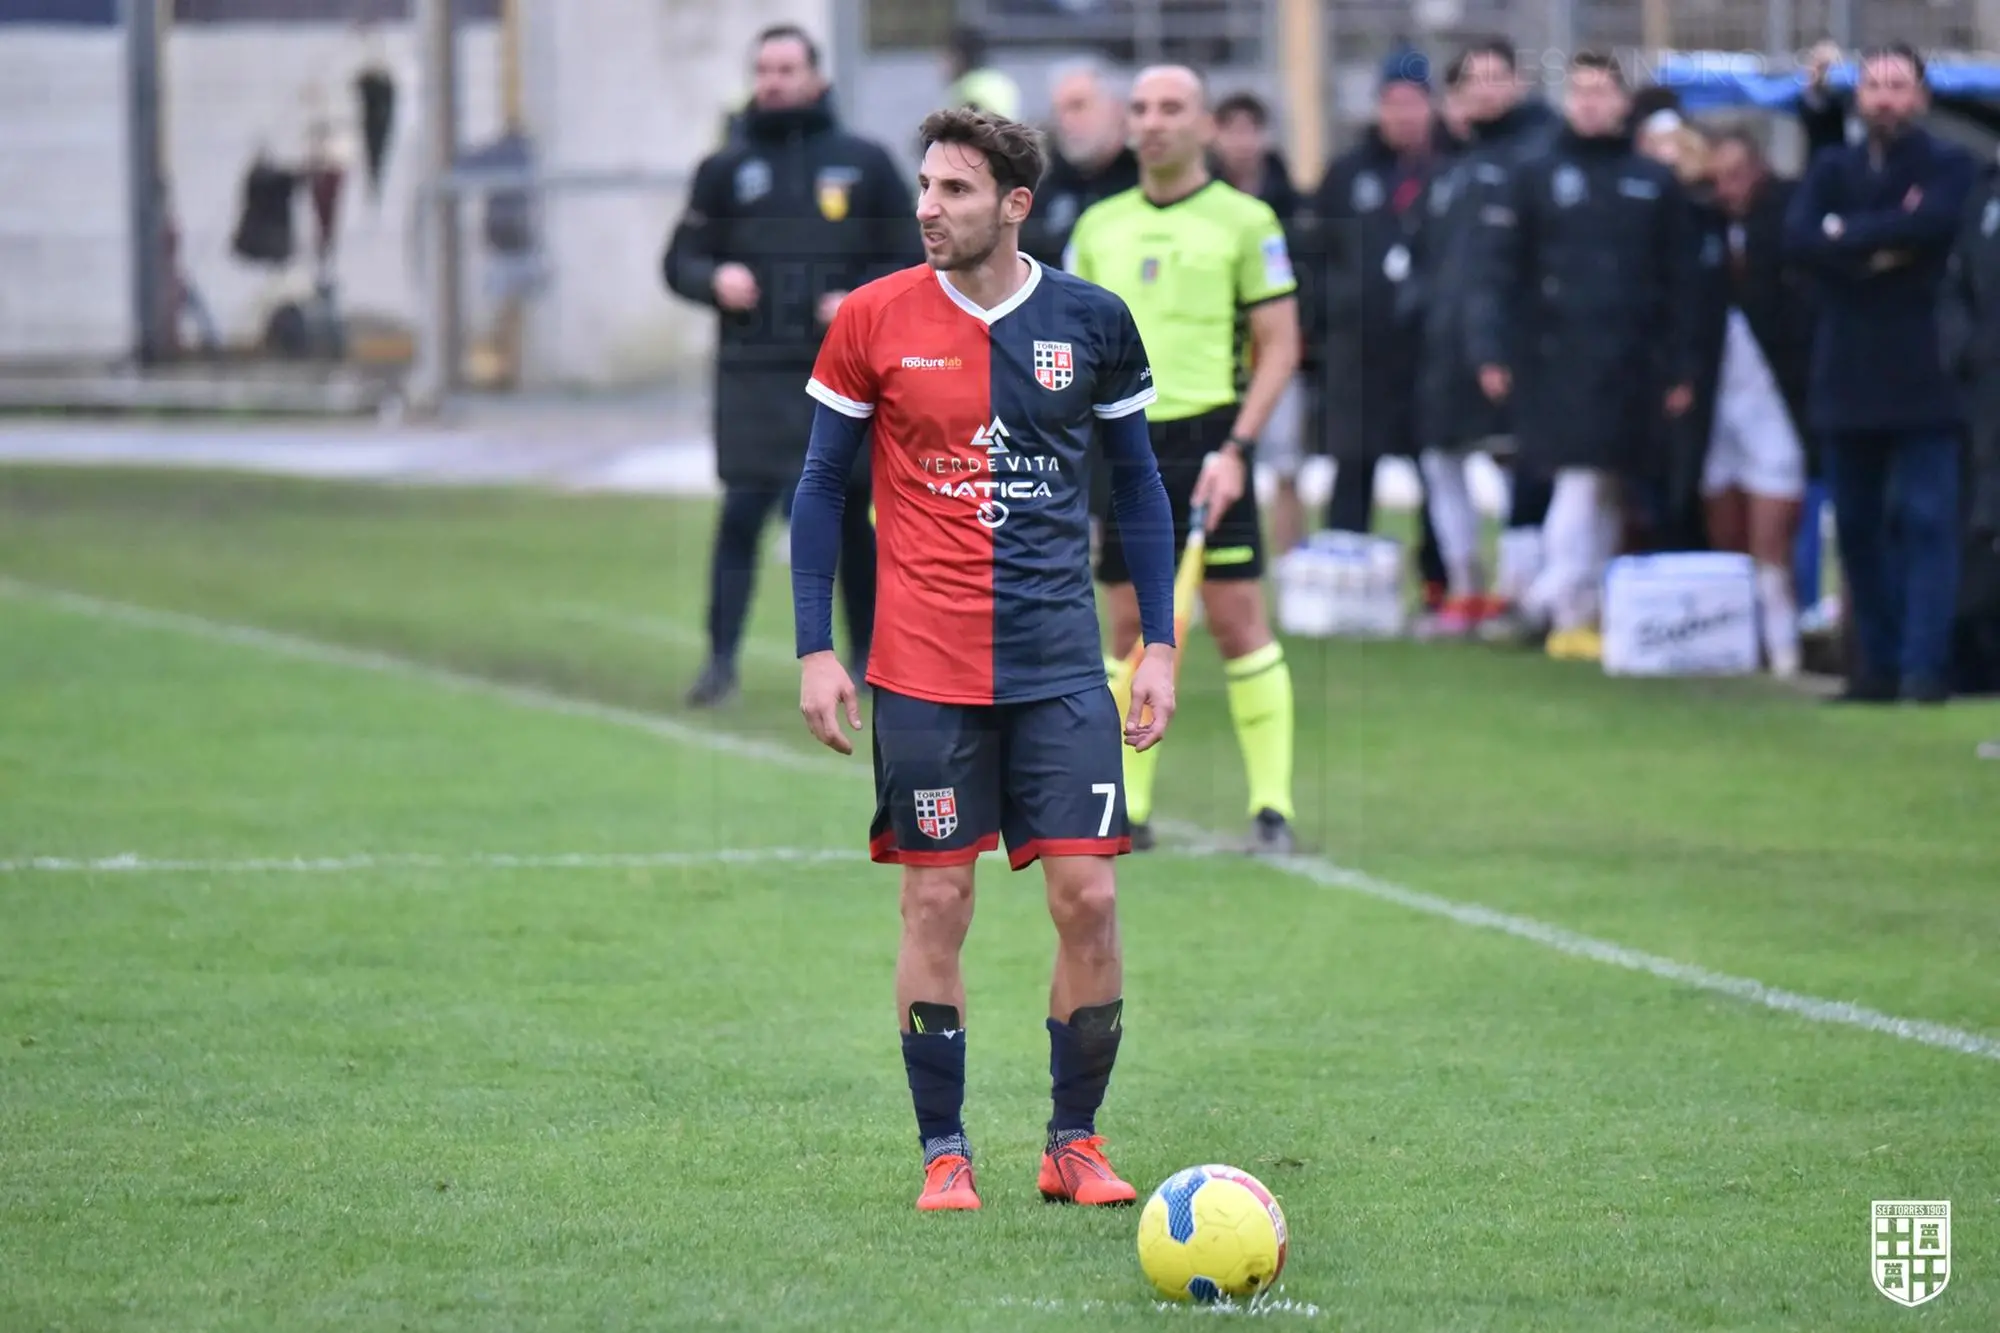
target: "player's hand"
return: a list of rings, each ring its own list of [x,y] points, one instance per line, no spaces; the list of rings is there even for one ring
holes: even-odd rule
[[[1124,726],[1125,742],[1136,751],[1146,751],[1162,739],[1176,707],[1173,666],[1174,648],[1163,644],[1149,644],[1133,676],[1131,688],[1131,704]]]
[[[1506,368],[1496,365],[1486,365],[1479,369],[1478,376],[1481,390],[1491,402],[1500,403],[1509,396],[1511,389],[1511,375]]]
[[[761,294],[755,275],[744,264],[729,262],[718,266],[712,278],[712,288],[719,306],[726,310],[736,312],[748,311],[758,304]]]
[[[858,733],[862,725],[856,687],[835,653],[829,650],[811,654],[802,659],[801,711],[814,737],[842,755],[853,754],[853,744],[840,727],[843,712],[850,728]]]
[[[1667,416],[1677,418],[1688,412],[1693,403],[1693,389],[1691,385],[1683,383],[1672,387],[1665,396],[1664,406]]]
[[[1208,454],[1191,494],[1191,506],[1206,506],[1205,532],[1213,532],[1224,514],[1244,493],[1246,485],[1246,468],[1241,455],[1230,450]]]
[[[820,298],[817,308],[818,319],[822,326],[830,327],[834,320],[840,307],[847,295],[844,291],[827,292]]]

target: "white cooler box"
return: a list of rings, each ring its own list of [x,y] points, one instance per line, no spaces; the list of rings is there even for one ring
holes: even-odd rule
[[[1659,676],[1756,674],[1760,667],[1758,612],[1754,561],[1746,555],[1705,551],[1621,557],[1612,561],[1605,579],[1602,625],[1602,664],[1607,675]]]
[[[1322,531],[1276,561],[1273,570],[1279,630],[1295,637],[1395,637],[1405,633],[1406,611],[1403,596],[1403,554],[1396,540],[1357,534]]]

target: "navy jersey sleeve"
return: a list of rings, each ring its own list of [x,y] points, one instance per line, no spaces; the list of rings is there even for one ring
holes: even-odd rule
[[[1156,400],[1152,369],[1138,329],[1129,310],[1122,301],[1111,298],[1109,307],[1098,320],[1097,381],[1092,401],[1095,414],[1102,419],[1116,419],[1142,410]]]

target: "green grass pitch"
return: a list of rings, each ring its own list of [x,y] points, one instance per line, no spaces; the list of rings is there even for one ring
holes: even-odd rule
[[[969,959],[970,1119],[986,1210],[920,1218],[915,1135],[894,1034],[895,875],[860,857],[871,801],[865,760],[816,752],[797,717],[786,571],[767,566],[739,706],[710,718],[678,705],[698,659],[709,508],[696,502],[0,469],[0,1330],[1106,1330],[1205,1327],[1217,1314],[1156,1306],[1136,1269],[1136,1214],[1045,1207],[1033,1187],[1047,1096],[1046,977],[1053,946],[1036,875],[984,864]],[[1301,825],[1316,857],[1290,870],[1197,851],[1194,831],[1241,832],[1241,773],[1213,650],[1196,638],[1159,787],[1179,848],[1121,861],[1128,1034],[1101,1126],[1142,1191],[1182,1165],[1219,1160],[1259,1174],[1286,1207],[1294,1243],[1271,1323],[1343,1330],[1968,1330],[2000,1329],[2000,768],[1971,759],[2000,716],[1990,705],[1845,713],[1765,683],[1608,681],[1593,669],[1467,646],[1295,642]],[[1914,1312],[1872,1289],[1871,1200],[1951,1200],[1953,1279]]]

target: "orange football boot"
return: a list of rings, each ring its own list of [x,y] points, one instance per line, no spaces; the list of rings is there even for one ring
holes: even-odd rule
[[[957,1210],[978,1210],[982,1205],[976,1190],[971,1164],[966,1157],[955,1154],[946,1154],[931,1161],[926,1167],[925,1184],[917,1202],[917,1209],[924,1211]]]
[[[1092,1206],[1132,1205],[1136,1198],[1136,1188],[1116,1175],[1104,1153],[1102,1136],[1092,1136],[1059,1146],[1053,1153],[1045,1153],[1041,1161],[1038,1185],[1045,1200]]]

